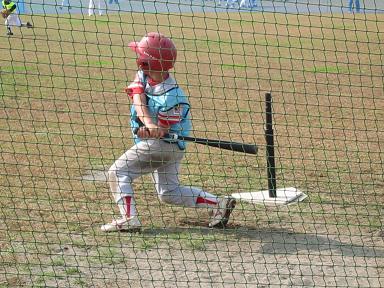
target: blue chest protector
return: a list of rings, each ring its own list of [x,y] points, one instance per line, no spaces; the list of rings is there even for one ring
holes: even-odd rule
[[[190,105],[187,97],[182,89],[177,84],[175,80],[171,76],[165,81],[154,86],[150,86],[147,82],[147,77],[139,70],[138,75],[140,80],[143,84],[145,88],[145,92],[147,100],[147,107],[153,123],[157,124],[159,121],[158,117],[160,112],[165,113],[170,110],[174,109],[174,107],[180,107],[181,114],[181,118],[180,122],[171,125],[169,131],[171,133],[184,136],[188,136],[191,129],[191,122],[189,110],[190,110]],[[137,112],[133,104],[131,107],[131,127],[132,131],[141,126],[143,126],[143,124],[137,116]],[[165,140],[169,142],[177,142],[180,149],[184,150],[186,146],[186,142],[179,140]],[[135,135],[134,134],[134,140],[136,144],[142,140]]]

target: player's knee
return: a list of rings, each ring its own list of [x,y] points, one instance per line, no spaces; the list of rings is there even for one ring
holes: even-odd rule
[[[159,196],[160,201],[167,204],[178,205],[182,205],[182,201],[183,202],[179,194],[174,190],[165,190],[167,191],[162,191],[162,192]]]
[[[173,204],[172,195],[171,191],[164,191],[163,193],[159,195],[159,198],[161,202],[168,204]]]
[[[116,166],[114,165],[112,165],[108,171],[108,180],[109,182],[113,182],[117,181],[117,173]]]

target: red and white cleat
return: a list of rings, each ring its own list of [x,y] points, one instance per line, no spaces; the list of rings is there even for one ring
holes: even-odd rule
[[[123,218],[114,220],[110,223],[101,226],[101,230],[104,232],[116,232],[120,231],[131,232],[140,232],[141,230],[141,223],[137,216],[136,216],[126,219],[128,218]]]

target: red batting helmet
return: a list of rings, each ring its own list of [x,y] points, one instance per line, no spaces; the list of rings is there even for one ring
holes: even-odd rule
[[[177,51],[175,46],[172,40],[160,33],[154,32],[149,32],[138,42],[133,42],[129,43],[129,47],[138,54],[137,65],[144,70],[155,71],[167,71],[173,67],[177,56]]]

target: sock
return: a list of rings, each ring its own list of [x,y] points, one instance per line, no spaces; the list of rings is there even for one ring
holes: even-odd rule
[[[196,206],[201,207],[209,207],[216,206],[218,203],[218,197],[206,192],[204,192],[196,198]]]
[[[131,196],[124,196],[126,197],[122,197],[118,204],[121,216],[124,218],[128,218],[127,219],[131,217],[137,216],[136,204],[134,198]]]

